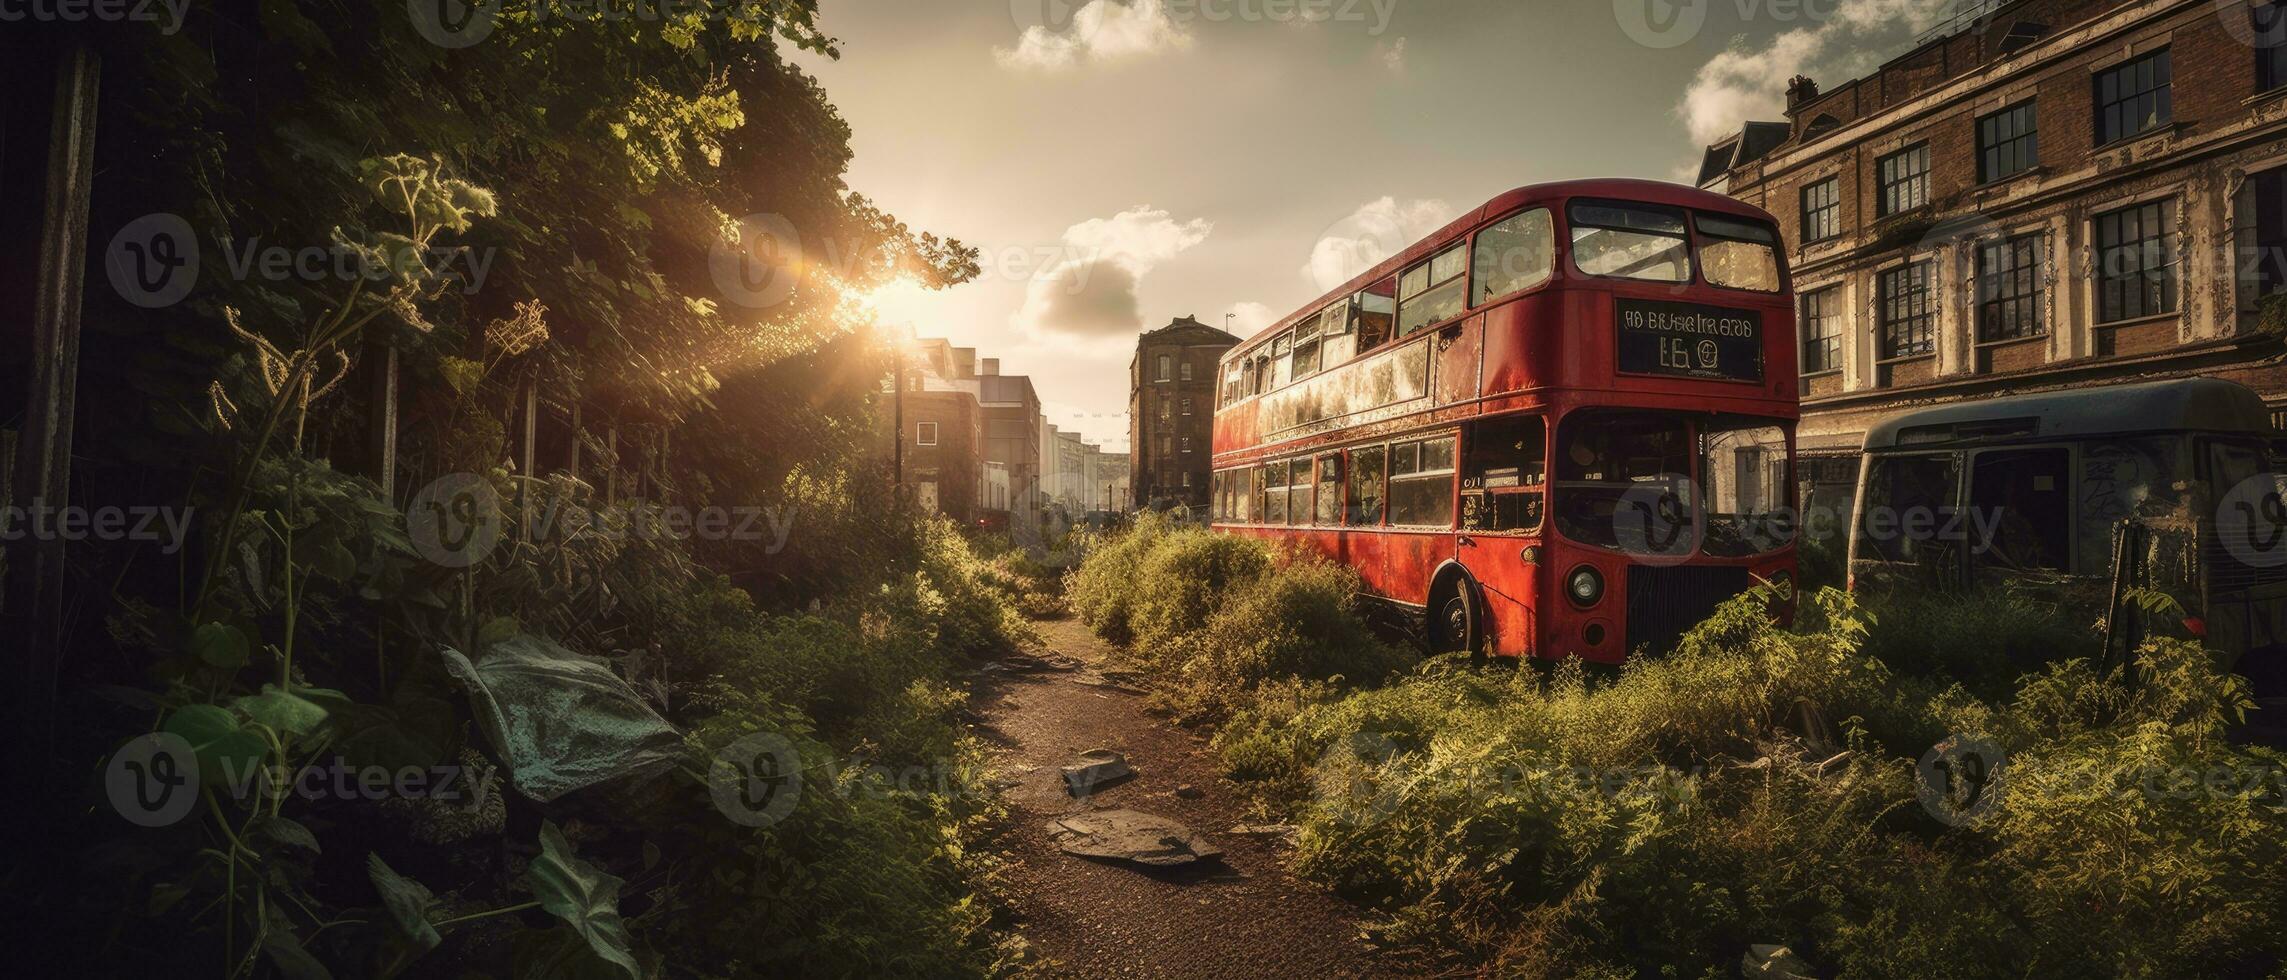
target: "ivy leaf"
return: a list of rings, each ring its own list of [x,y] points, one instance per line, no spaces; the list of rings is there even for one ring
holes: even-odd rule
[[[437,368],[446,381],[457,393],[465,395],[481,381],[483,373],[483,366],[472,360],[449,356],[441,357]]]
[[[215,667],[234,669],[244,666],[250,655],[250,644],[243,632],[231,625],[220,623],[208,623],[197,627],[191,641],[191,651],[203,661]]]
[[[201,781],[209,785],[223,785],[251,773],[267,750],[260,735],[245,729],[230,711],[215,705],[195,704],[178,709],[169,715],[161,730],[181,737],[190,744],[200,768]]]
[[[434,903],[432,893],[420,883],[395,872],[375,853],[368,856],[369,877],[380,895],[388,920],[390,937],[402,945],[393,960],[389,972],[437,947],[443,939],[427,916]]]
[[[323,853],[315,834],[301,823],[284,817],[263,816],[256,819],[247,832],[252,836],[263,838],[279,844],[301,848],[313,853]]]
[[[259,694],[238,698],[233,705],[254,721],[273,729],[300,735],[310,735],[326,722],[329,714],[325,708],[311,701],[266,683]]]
[[[631,937],[617,907],[619,889],[624,881],[576,857],[560,829],[551,821],[544,821],[540,836],[542,852],[528,867],[528,879],[543,909],[569,923],[587,943],[596,956],[619,969],[629,978],[641,978],[641,972],[634,955]]]

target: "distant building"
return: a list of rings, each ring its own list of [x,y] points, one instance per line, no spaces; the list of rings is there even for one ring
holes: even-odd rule
[[[884,407],[889,413],[902,415],[900,484],[926,510],[943,513],[962,523],[974,522],[987,504],[983,452],[984,418],[974,371],[974,349],[955,348],[942,339],[923,339],[912,344],[903,371],[903,396]]]
[[[985,358],[981,359],[978,373],[984,430],[984,460],[1005,466],[1009,476],[1011,499],[1009,511],[1027,511],[1038,508],[1041,486],[1040,469],[1043,426],[1040,401],[1028,376],[1001,376],[998,358]]]
[[[1123,512],[1132,509],[1132,500],[1129,491],[1131,485],[1130,458],[1128,453],[1101,452],[1094,457],[1091,478],[1092,503],[1090,509]]]
[[[1790,84],[1785,122],[1755,122],[1708,150],[1699,181],[1777,216],[1797,287],[1804,418],[1800,427],[1801,479],[1821,497],[1848,500],[1862,438],[1871,425],[1910,408],[2024,392],[2204,374],[2251,386],[2280,414],[2287,406],[2287,352],[2265,304],[2287,285],[2287,43],[2287,9],[2277,4],[2020,0],[1976,4],[1870,75],[1823,91],[1808,77]]]
[[[1186,316],[1140,336],[1131,369],[1130,428],[1132,498],[1138,508],[1179,505],[1202,508],[1207,504],[1211,457],[1212,418],[1216,407],[1217,368],[1220,357],[1240,339]]]

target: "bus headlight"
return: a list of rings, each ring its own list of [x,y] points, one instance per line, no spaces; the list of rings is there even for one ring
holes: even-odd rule
[[[1594,606],[1601,599],[1604,589],[1604,583],[1601,575],[1592,566],[1582,565],[1575,568],[1568,576],[1566,588],[1569,597],[1577,605],[1584,607]]]

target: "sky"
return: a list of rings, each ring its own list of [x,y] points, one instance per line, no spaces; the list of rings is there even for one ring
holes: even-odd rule
[[[854,129],[849,185],[914,228],[956,238],[982,250],[978,279],[946,290],[892,289],[877,299],[882,319],[1001,359],[1003,373],[1032,376],[1049,421],[1116,452],[1127,449],[1127,373],[1137,334],[1187,314],[1245,337],[1503,190],[1545,181],[1606,175],[1690,181],[1705,146],[1747,119],[1779,119],[1786,79],[1803,72],[1830,86],[1874,68],[1954,11],[1948,0],[823,0],[820,24],[838,43],[840,58],[795,54]]]

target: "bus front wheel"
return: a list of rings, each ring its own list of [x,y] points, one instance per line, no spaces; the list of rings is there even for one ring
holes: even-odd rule
[[[1432,604],[1428,631],[1432,654],[1466,650],[1473,658],[1483,658],[1481,618],[1466,581],[1455,579],[1441,589],[1438,599]]]

